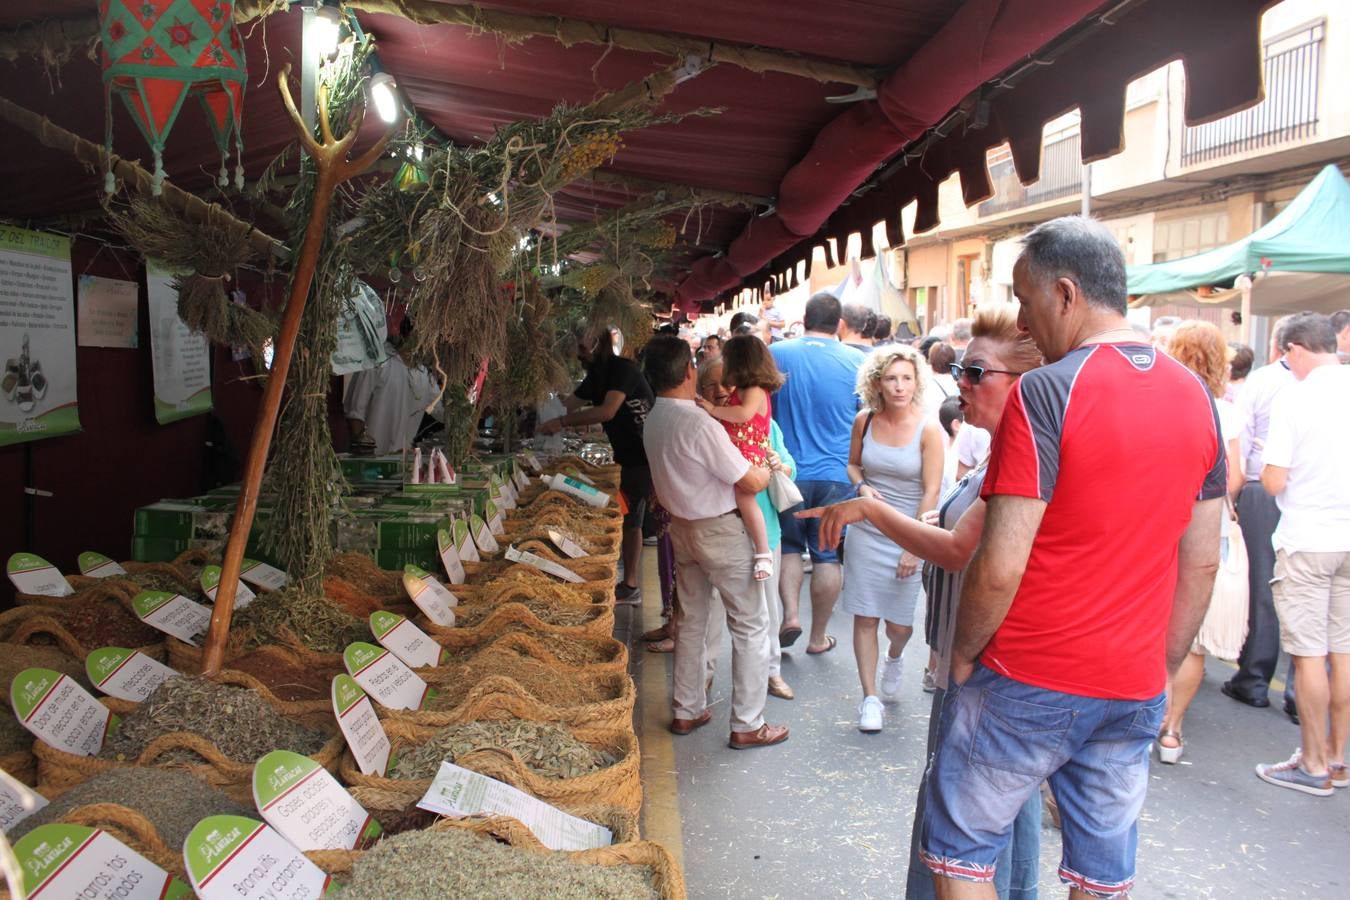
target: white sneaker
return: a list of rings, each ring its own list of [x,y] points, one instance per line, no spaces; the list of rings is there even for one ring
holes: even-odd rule
[[[858,727],[861,732],[868,733],[877,733],[882,730],[884,713],[883,707],[879,698],[875,696],[867,696],[859,706],[859,722]]]
[[[887,699],[894,699],[898,693],[900,688],[902,660],[903,656],[892,658],[888,654],[884,659],[881,680],[881,695]]]

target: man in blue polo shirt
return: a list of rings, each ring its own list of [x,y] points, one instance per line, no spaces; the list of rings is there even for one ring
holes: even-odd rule
[[[771,344],[770,351],[787,381],[773,399],[773,414],[783,433],[785,444],[798,465],[796,482],[805,499],[805,508],[828,505],[853,496],[854,489],[848,479],[847,466],[853,420],[857,411],[856,376],[866,354],[837,340],[836,335],[841,315],[840,301],[827,291],[812,295],[805,306],[802,337]],[[817,519],[798,520],[789,512],[781,514],[783,561],[779,584],[784,610],[780,640],[783,647],[791,646],[802,633],[798,603],[803,576],[802,551],[808,551],[813,565],[810,589],[812,610],[811,632],[806,651],[813,654],[832,650],[837,641],[825,630],[841,589],[841,570],[836,552],[819,548]]]

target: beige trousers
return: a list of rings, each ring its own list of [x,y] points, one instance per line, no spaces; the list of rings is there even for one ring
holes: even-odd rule
[[[719,600],[732,636],[732,672],[731,731],[752,732],[761,728],[767,693],[769,651],[768,614],[752,574],[752,546],[741,519],[733,514],[698,520],[672,519],[670,530],[676,560],[679,603],[675,621],[673,716],[682,719],[698,718],[706,708],[706,642],[714,605]]]
[[[778,589],[777,573],[781,571],[782,554],[781,543],[774,548],[773,577],[756,583],[756,590],[762,590],[768,618],[769,657],[768,674],[770,678],[781,676],[781,659],[782,653],[779,636],[781,628],[783,609]],[[705,645],[707,678],[712,678],[720,655],[721,639],[726,626],[726,615],[719,603],[715,603],[709,619]]]

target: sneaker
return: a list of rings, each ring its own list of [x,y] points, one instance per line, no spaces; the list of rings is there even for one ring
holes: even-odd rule
[[[658,537],[654,535],[645,537],[644,536],[643,543],[644,546],[657,546],[659,542]]]
[[[1304,770],[1301,764],[1301,750],[1297,750],[1288,760],[1278,763],[1257,765],[1255,771],[1258,778],[1271,784],[1303,792],[1315,796],[1331,796],[1334,791],[1330,774],[1314,775]]]
[[[861,732],[868,733],[878,733],[882,730],[884,714],[882,703],[877,696],[867,696],[859,706],[859,722],[858,727]]]
[[[934,672],[930,669],[925,667],[922,678],[922,688],[923,692],[931,694],[936,693],[937,687]]]
[[[1329,766],[1329,774],[1331,778],[1331,783],[1333,788],[1345,788],[1350,787],[1350,770],[1345,763],[1331,763]]]
[[[637,587],[633,587],[621,582],[615,589],[615,599],[617,605],[640,605],[642,598],[641,589]]]
[[[900,687],[902,656],[893,658],[888,655],[884,658],[881,681],[881,690],[882,696],[888,699],[894,699],[898,694]]]

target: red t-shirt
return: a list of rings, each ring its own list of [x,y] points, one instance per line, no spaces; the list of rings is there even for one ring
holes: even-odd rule
[[[993,443],[982,496],[1007,495],[1042,499],[1048,503],[1011,609],[982,654],[983,664],[1015,680],[1060,692],[1110,699],[1148,699],[1163,691],[1166,679],[1165,636],[1176,582],[1178,545],[1196,501],[1224,495],[1227,468],[1213,396],[1187,367],[1143,344],[1093,344],[1073,351],[1060,361],[1023,375],[1011,393]]]

